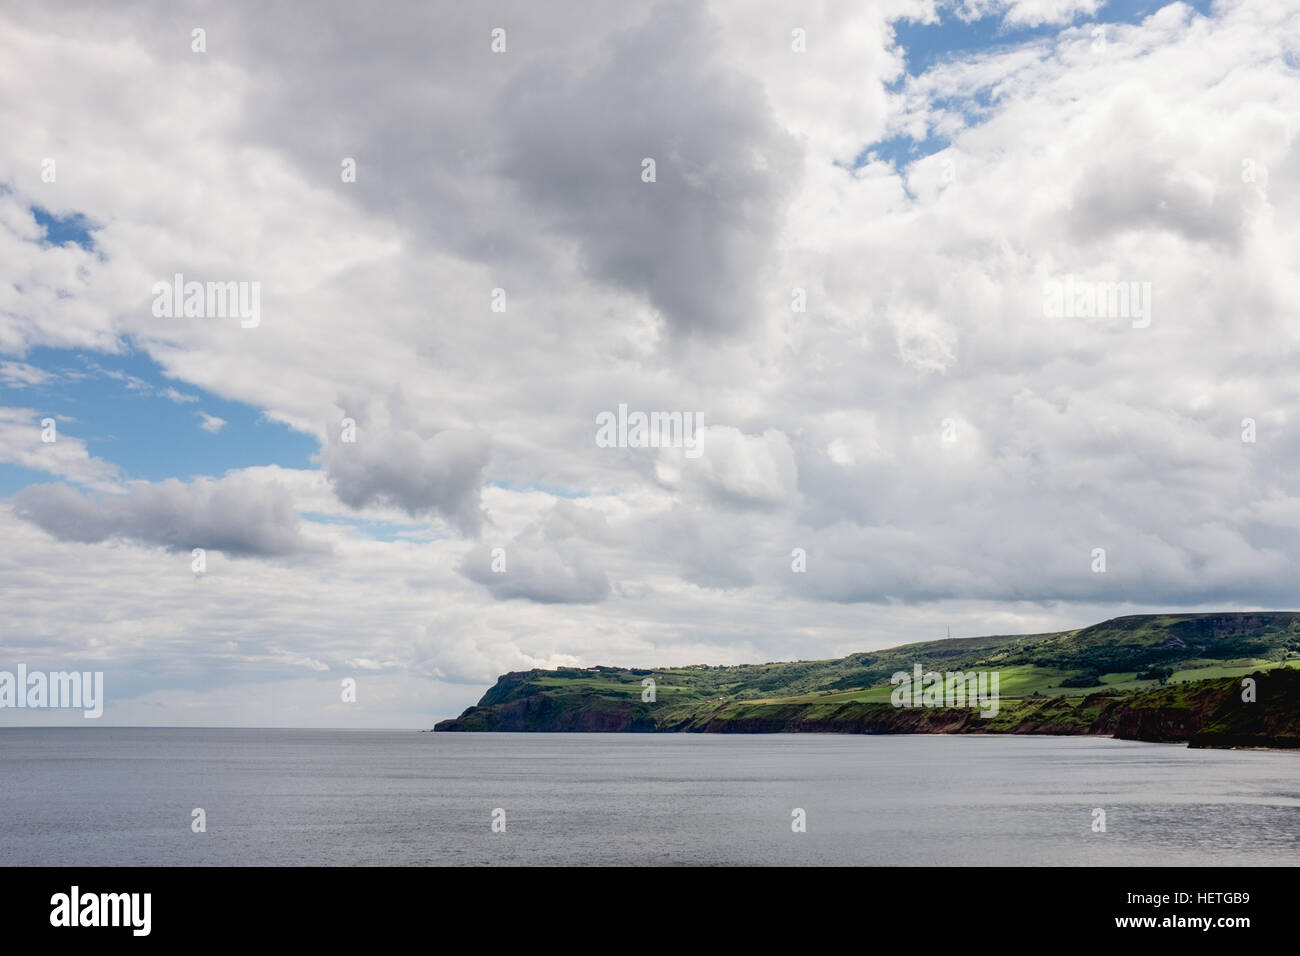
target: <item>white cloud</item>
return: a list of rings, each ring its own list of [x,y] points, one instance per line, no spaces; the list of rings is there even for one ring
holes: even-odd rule
[[[204,430],[214,434],[220,431],[227,424],[226,420],[209,414],[205,412],[200,411],[196,413],[202,420],[199,427]]]
[[[68,433],[60,427],[64,420],[61,416],[44,414],[35,409],[0,407],[0,461],[49,474],[106,492],[119,491],[119,469],[113,464],[89,454],[83,440]],[[44,423],[53,419],[53,427]]]
[[[959,16],[968,20],[1001,14],[1005,25],[1020,27],[1031,27],[1047,24],[1068,24],[1080,17],[1093,17],[1104,5],[1104,0],[958,0],[957,11]]]
[[[44,384],[52,380],[54,376],[42,369],[23,362],[3,361],[0,365],[0,382],[11,387],[24,387]]]

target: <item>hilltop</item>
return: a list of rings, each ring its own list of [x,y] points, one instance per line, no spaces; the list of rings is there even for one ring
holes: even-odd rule
[[[1147,740],[1187,740],[1195,746],[1300,746],[1300,612],[1129,615],[1075,630],[1041,634],[943,639],[824,660],[741,665],[650,668],[589,667],[507,673],[459,718],[438,722],[435,731],[978,733],[1105,734]],[[996,716],[983,719],[973,707],[897,708],[891,704],[891,674],[918,666],[927,671],[997,672],[1001,705]],[[1242,702],[1242,677],[1255,677],[1258,701]],[[646,678],[654,682],[654,701],[643,700]]]

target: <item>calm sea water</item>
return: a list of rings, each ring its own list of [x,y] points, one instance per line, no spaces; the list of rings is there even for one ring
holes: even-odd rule
[[[1300,863],[1300,753],[1192,751],[1184,747],[1084,738],[785,735],[521,735],[283,730],[33,728],[0,730],[0,863],[26,865],[819,864],[1191,864],[1254,865]],[[206,810],[207,833],[191,833],[191,810]],[[792,809],[806,811],[807,833],[791,832]],[[1092,833],[1093,808],[1106,811],[1106,833]],[[505,809],[506,832],[490,829],[494,808]]]

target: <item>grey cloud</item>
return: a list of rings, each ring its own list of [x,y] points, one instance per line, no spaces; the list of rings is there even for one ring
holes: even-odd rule
[[[342,443],[338,427],[327,429],[328,439],[321,452],[321,462],[336,496],[353,509],[376,505],[397,507],[414,517],[441,515],[465,535],[477,535],[484,519],[480,501],[484,470],[490,454],[489,440],[481,433],[447,428],[427,436],[411,428],[390,426],[382,412],[373,419],[358,417],[357,441]]]
[[[310,176],[338,176],[338,156],[354,156],[360,172],[346,195],[437,248],[499,267],[515,287],[547,274],[557,238],[575,244],[586,271],[610,287],[646,297],[675,331],[712,333],[748,327],[756,315],[756,277],[761,276],[801,170],[800,145],[777,121],[760,84],[723,64],[720,29],[698,5],[665,3],[642,15],[634,9],[548,6],[543,14],[528,4],[509,4],[490,12],[458,7],[403,10],[401,24],[344,6],[331,10],[328,28],[305,29],[298,19],[273,7],[246,11],[221,24],[230,53],[254,64],[277,62],[277,82],[263,88],[242,120],[247,133],[289,156]],[[506,29],[508,51],[495,56],[489,49],[490,30]],[[648,155],[657,162],[657,183],[641,183],[641,160]]]
[[[1139,155],[1126,154],[1106,161],[1089,170],[1076,186],[1071,200],[1070,225],[1077,238],[1102,239],[1127,231],[1159,229],[1175,233],[1189,240],[1209,242],[1234,247],[1239,243],[1246,218],[1247,193],[1239,188],[1230,193],[1217,184],[1201,181],[1180,170],[1171,162],[1158,161]]]
[[[1088,516],[1035,506],[1018,521],[1008,520],[1006,533],[992,539],[967,526],[900,529],[840,526],[810,537],[807,574],[783,573],[787,592],[814,600],[847,603],[917,603],[969,599],[992,601],[1055,601],[1109,605],[1188,607],[1223,602],[1283,607],[1294,603],[1290,569],[1296,558],[1279,549],[1253,547],[1236,530],[1214,521],[1190,529],[1179,540],[1167,540],[1155,533],[1123,527],[1105,518],[1088,527]],[[1105,574],[1092,571],[1093,547],[1105,547],[1107,567]],[[1061,523],[1049,535],[1040,530],[1050,522]]]
[[[598,279],[647,296],[676,331],[713,333],[744,327],[755,313],[754,283],[764,268],[781,211],[797,177],[798,149],[793,140],[777,125],[760,90],[714,63],[716,47],[703,13],[691,5],[662,5],[639,27],[614,38],[602,62],[584,71],[566,53],[528,64],[505,94],[502,117],[506,147],[501,167],[553,227],[576,241],[588,270]],[[655,159],[657,182],[641,182],[642,159]]]
[[[706,515],[695,509],[678,508],[668,515],[646,523],[643,540],[652,541],[658,553],[672,556],[679,564],[679,573],[684,580],[703,588],[724,589],[745,588],[757,583],[751,565],[754,559],[755,531],[748,515]]]
[[[283,487],[255,482],[237,475],[219,479],[200,478],[188,483],[171,478],[159,483],[138,482],[127,486],[126,495],[89,496],[63,484],[31,485],[14,497],[15,513],[61,540],[91,543],[120,539],[180,552],[202,547],[236,557],[279,557],[327,551],[327,547],[302,537],[299,519],[291,494]]]
[[[525,541],[513,543],[505,547],[505,571],[493,571],[491,548],[477,549],[460,568],[460,572],[468,579],[484,586],[498,601],[518,598],[541,604],[599,603],[610,594],[610,585],[605,573],[594,558],[584,553],[580,546],[543,546]]]
[[[520,598],[540,604],[589,604],[604,601],[612,590],[599,550],[616,541],[602,512],[561,500],[556,502],[547,515],[509,542],[485,544],[468,554],[457,569],[464,577],[485,587],[498,600]]]
[[[679,449],[663,451],[658,474],[665,483],[686,493],[703,497],[719,507],[741,510],[768,510],[792,504],[796,496],[798,477],[796,462],[788,437],[781,430],[767,429],[760,435],[748,435],[731,426],[709,426],[698,430],[694,438],[703,454],[691,460]]]

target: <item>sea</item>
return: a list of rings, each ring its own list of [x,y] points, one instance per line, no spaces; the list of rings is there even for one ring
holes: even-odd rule
[[[1104,738],[1007,736],[484,734],[335,730],[54,727],[0,729],[0,862],[6,865],[369,866],[633,865],[638,866],[989,865],[1293,865],[1300,861],[1300,752],[1206,750]]]

